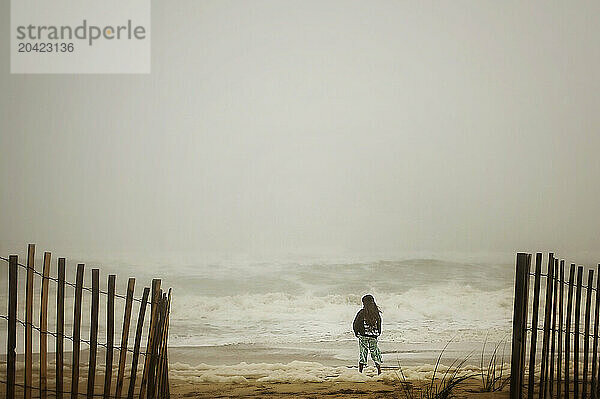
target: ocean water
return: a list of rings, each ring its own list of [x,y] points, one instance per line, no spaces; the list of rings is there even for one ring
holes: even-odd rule
[[[367,293],[373,294],[382,312],[383,326],[382,340],[397,343],[481,342],[486,339],[497,342],[505,339],[510,331],[513,289],[513,264],[452,262],[432,259],[410,259],[398,261],[368,261],[344,263],[322,261],[245,263],[241,262],[224,262],[207,264],[202,267],[191,264],[171,271],[163,269],[164,283],[173,286],[174,291],[171,320],[170,343],[174,346],[212,346],[236,344],[287,344],[349,340],[354,339],[351,326],[354,316],[361,306],[361,296]]]
[[[79,257],[86,260],[86,268],[101,267],[101,289],[105,289],[107,273],[117,273],[117,292],[124,293],[128,275],[137,277],[136,298],[141,296],[142,284],[148,285],[153,277],[161,277],[163,288],[173,287],[173,294],[170,327],[170,347],[224,347],[235,344],[286,347],[309,347],[317,342],[321,347],[346,348],[345,342],[354,341],[351,325],[356,312],[360,309],[362,294],[373,294],[382,312],[383,332],[381,339],[390,348],[396,345],[442,344],[450,340],[458,344],[480,343],[484,341],[499,342],[508,338],[511,325],[514,268],[511,257],[486,262],[413,258],[400,260],[340,259],[314,258],[252,261],[239,259],[213,260],[181,255],[166,256],[161,260],[132,256],[125,258]],[[82,337],[88,335],[89,293],[84,292]],[[72,289],[67,286],[66,332],[71,331]],[[116,337],[120,336],[123,300],[116,300]],[[73,282],[76,260],[68,260],[66,277]],[[134,334],[138,304],[134,304],[130,335]],[[104,304],[101,299],[100,320],[105,318]],[[51,305],[48,317],[53,321],[55,308]],[[104,337],[104,323],[100,323],[99,337]],[[8,299],[3,291],[1,298],[4,307]],[[88,269],[85,284],[90,286]],[[54,298],[53,283],[49,297]],[[39,300],[37,289],[34,300]],[[18,351],[23,346],[19,339]],[[40,286],[37,276],[35,286]],[[23,317],[21,305],[19,313]]]

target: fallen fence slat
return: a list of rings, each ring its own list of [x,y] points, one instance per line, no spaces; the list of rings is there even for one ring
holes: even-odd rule
[[[80,365],[79,367],[80,353],[80,332],[82,300],[82,295],[84,272],[85,264],[78,264],[77,267],[76,283],[74,301],[74,308],[73,329],[72,340],[73,344],[72,355],[72,362],[71,367],[72,371],[71,386],[71,399],[77,399],[78,395],[79,379],[79,373]]]
[[[129,278],[126,299],[123,321],[121,341],[117,379],[115,391],[115,397],[120,397],[122,391],[125,367],[127,352],[127,348],[130,324],[133,298],[135,286],[135,278]]]
[[[114,330],[114,309],[115,293],[116,275],[112,274],[108,276],[107,314],[106,343],[105,372],[103,398],[108,399],[110,395],[112,376],[113,352]]]

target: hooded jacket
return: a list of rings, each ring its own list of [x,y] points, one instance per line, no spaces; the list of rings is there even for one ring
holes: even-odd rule
[[[372,325],[367,322],[364,317],[365,309],[361,309],[356,315],[353,324],[353,328],[355,336],[361,336],[377,338],[381,333],[381,317],[378,317],[376,324]]]

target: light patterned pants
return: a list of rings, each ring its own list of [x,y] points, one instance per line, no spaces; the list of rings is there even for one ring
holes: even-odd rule
[[[367,365],[367,357],[369,351],[372,359],[377,365],[383,363],[381,353],[377,345],[377,338],[361,336],[358,337],[359,343],[359,348],[360,354],[359,363]]]

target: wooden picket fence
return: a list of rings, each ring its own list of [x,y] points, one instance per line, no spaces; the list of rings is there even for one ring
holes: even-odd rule
[[[41,272],[37,271],[35,265],[35,244],[28,244],[27,265],[20,264],[17,254],[6,258],[0,257],[0,263],[8,264],[8,313],[0,315],[7,323],[6,380],[0,380],[6,387],[6,399],[15,399],[17,391],[23,391],[24,399],[32,399],[32,392],[39,393],[39,399],[46,399],[49,395],[61,399],[68,395],[72,399],[77,399],[80,394],[90,399],[96,396],[118,399],[131,399],[135,397],[153,399],[170,398],[167,349],[171,295],[171,289],[166,293],[161,290],[161,279],[152,279],[152,288],[145,287],[141,298],[134,298],[135,278],[129,278],[125,296],[115,293],[116,275],[108,275],[107,291],[100,291],[99,269],[91,269],[91,287],[84,286],[85,264],[77,264],[75,284],[66,280],[66,258],[57,258],[57,277],[51,277],[51,252],[44,252]],[[120,346],[114,347],[114,333],[115,297],[125,300]],[[74,287],[72,335],[65,335],[65,286]],[[81,336],[82,298],[85,291],[91,295],[89,341]],[[24,366],[22,383],[17,382],[17,356],[16,351],[18,326],[24,326]],[[87,377],[87,388],[85,392],[80,392],[80,355],[82,342],[89,346]],[[48,326],[49,283],[56,284],[56,331],[49,331]],[[101,295],[106,298],[106,343],[98,343],[98,318]],[[17,313],[19,294],[18,280],[19,269],[24,269],[26,274],[24,292],[25,320],[18,320]],[[55,337],[55,355],[54,386],[49,385],[48,354],[48,335]],[[132,307],[134,302],[140,303],[133,349],[128,346]],[[105,348],[103,387],[96,387],[98,346]],[[39,368],[36,382],[33,378],[33,343],[34,331],[39,334]],[[151,305],[149,326],[146,337],[146,351],[139,351],[143,338],[146,309],[149,299]],[[39,310],[34,310],[34,275],[41,277]],[[70,365],[65,360],[64,344],[66,339],[72,342],[72,360]],[[116,382],[113,390],[113,356],[115,351],[119,353],[116,368]],[[138,384],[138,362],[141,355],[143,359],[141,379]],[[71,372],[70,381],[64,378],[65,366],[70,366]],[[130,371],[126,377],[126,365],[129,352]],[[39,314],[39,326],[34,324],[34,314]]]
[[[589,269],[587,273],[587,284],[584,284],[585,267],[571,264],[566,279],[565,268],[565,260],[560,260],[551,253],[547,256],[546,271],[542,272],[543,258],[542,253],[537,253],[535,259],[535,271],[531,274],[532,255],[527,253],[517,253],[516,266],[512,342],[510,398],[514,399],[523,397],[532,398],[598,398],[600,387],[600,372],[598,350],[600,312],[600,263],[594,280],[594,269]],[[538,326],[538,321],[542,316],[543,311],[543,325]],[[541,348],[537,344],[541,334]],[[533,280],[533,289],[529,286]],[[541,305],[540,298],[545,298]]]

